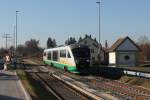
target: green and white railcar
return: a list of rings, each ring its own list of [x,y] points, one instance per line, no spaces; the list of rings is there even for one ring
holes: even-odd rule
[[[90,51],[88,47],[84,45],[81,45],[75,44],[73,45],[65,46],[53,48],[47,49],[45,49],[43,55],[43,59],[44,63],[50,65],[54,67],[60,68],[74,73],[79,73],[81,69],[87,69],[89,67],[90,63]]]

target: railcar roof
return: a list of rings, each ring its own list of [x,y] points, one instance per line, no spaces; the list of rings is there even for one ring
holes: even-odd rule
[[[69,46],[64,46],[60,47],[50,48],[43,50],[46,51],[53,50],[62,49],[69,48]]]
[[[83,48],[81,47],[85,48],[83,47],[87,48],[89,46],[78,44],[72,44],[70,45],[62,46],[54,48],[50,48],[43,50],[46,51],[53,50],[62,49],[69,48],[73,49],[74,48],[80,47]]]

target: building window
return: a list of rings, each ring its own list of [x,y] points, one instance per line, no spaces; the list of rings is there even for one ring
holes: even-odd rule
[[[97,57],[97,59],[100,59],[100,54],[98,54]]]
[[[84,44],[87,44],[87,41],[84,41]]]
[[[95,57],[92,57],[92,61],[96,60],[95,59]]]
[[[125,60],[129,60],[131,58],[127,55],[125,56],[124,57]]]
[[[94,53],[94,49],[91,49],[91,53]]]
[[[94,45],[97,49],[98,47],[98,45],[94,43],[93,42],[93,47]]]

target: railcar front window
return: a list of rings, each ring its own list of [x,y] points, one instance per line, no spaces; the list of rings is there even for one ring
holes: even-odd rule
[[[69,51],[68,52],[68,58],[71,58]]]
[[[74,49],[72,50],[73,54],[75,57],[76,58],[80,57],[84,57],[85,58],[90,56],[89,49],[79,48]]]

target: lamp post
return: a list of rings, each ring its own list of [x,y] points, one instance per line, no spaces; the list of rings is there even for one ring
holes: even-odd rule
[[[17,36],[18,33],[17,32],[18,28],[17,30],[18,26],[17,23],[18,25],[18,18],[17,20],[18,16],[18,12],[20,11],[16,11],[16,27],[15,25],[16,31],[16,50],[17,48],[17,39],[18,41]]]
[[[99,45],[100,43],[100,27],[101,29],[100,24],[100,1],[97,1],[99,2],[95,2],[97,3],[99,7],[99,12],[98,10],[99,14]]]
[[[98,12],[99,14],[99,22],[98,26],[100,26],[98,27],[99,33],[99,43],[98,48],[99,46],[98,54],[99,52],[99,58],[101,64],[101,60],[100,51],[101,50],[100,47],[101,49],[100,44],[101,44],[100,41],[100,28],[101,28],[100,25],[100,2],[101,4],[100,0],[96,2],[98,4],[99,8]]]
[[[14,56],[15,60],[14,58],[14,68],[16,68],[17,67],[17,39],[18,41],[17,36],[18,32],[17,34],[18,29],[17,30],[18,26],[18,18],[17,20],[18,16],[18,12],[20,11],[16,11],[16,19],[15,32],[16,34],[13,36],[16,36],[16,40],[15,38],[16,41],[14,41],[14,44],[16,42],[15,46],[15,51],[16,49]]]

